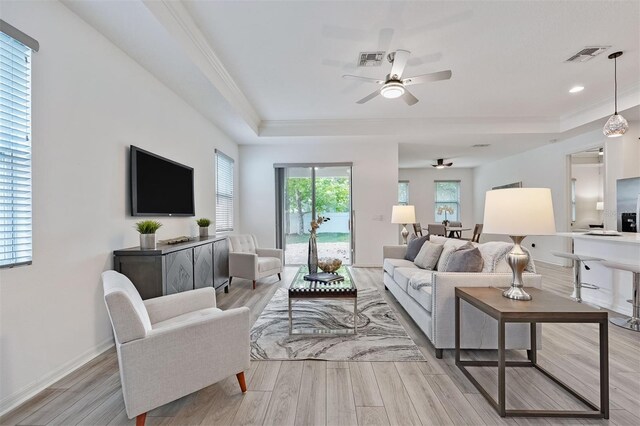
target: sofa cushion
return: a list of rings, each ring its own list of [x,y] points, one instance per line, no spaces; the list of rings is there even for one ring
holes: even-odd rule
[[[456,249],[449,257],[444,270],[446,272],[481,272],[483,268],[483,259],[479,250],[476,246],[475,248],[470,242]]]
[[[431,241],[426,241],[423,245],[418,254],[414,260],[414,264],[423,269],[432,270],[434,269],[436,265],[444,246],[445,245],[429,242]]]
[[[261,272],[267,271],[275,269],[280,269],[281,265],[280,259],[272,257],[258,257],[258,271]]]
[[[407,292],[408,283],[412,276],[418,273],[425,272],[414,265],[410,267],[395,267],[393,277],[395,282],[406,292]]]
[[[187,322],[191,322],[198,319],[198,318],[211,316],[213,314],[222,312],[222,310],[215,308],[207,308],[190,312],[162,321],[153,324],[153,330],[155,330],[170,327],[174,325],[183,323]]]
[[[418,237],[408,242],[407,246],[407,250],[405,255],[405,259],[413,262],[423,245],[429,238],[428,234],[427,236]]]
[[[433,278],[433,271],[427,270],[421,270],[421,272],[412,275],[409,281],[409,287],[413,287],[414,289],[418,289],[423,286],[431,286]]]
[[[408,294],[417,302],[428,312],[432,312],[432,286],[424,286],[416,289],[409,285],[408,290]]]
[[[405,259],[386,258],[383,262],[383,268],[389,275],[393,277],[395,267],[415,267],[414,263]]]

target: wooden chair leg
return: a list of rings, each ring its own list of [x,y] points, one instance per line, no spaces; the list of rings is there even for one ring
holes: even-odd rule
[[[253,280],[253,288],[255,291],[256,285],[256,280]]]
[[[230,286],[233,278],[234,277],[230,276],[229,279],[228,285]]]
[[[278,280],[281,280],[281,273],[276,274],[278,275]]]
[[[244,372],[241,372],[236,374],[237,379],[239,383],[242,393],[246,393],[247,389],[246,385]]]
[[[147,414],[146,412],[141,414],[136,417],[136,426],[144,426],[145,424]]]

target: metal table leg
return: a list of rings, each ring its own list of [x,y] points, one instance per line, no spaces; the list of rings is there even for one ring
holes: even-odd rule
[[[358,297],[354,298],[354,334],[357,334],[357,316],[358,312],[357,307],[357,298]]]
[[[292,333],[292,301],[290,297],[289,296],[288,302],[288,306],[289,324],[289,335],[293,334]]]

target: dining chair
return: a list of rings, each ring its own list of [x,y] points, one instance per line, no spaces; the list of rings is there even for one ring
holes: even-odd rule
[[[483,224],[477,224],[474,226],[473,235],[471,241],[477,243],[479,243],[480,237],[482,233],[483,228]]]
[[[429,235],[433,235],[446,236],[446,228],[444,225],[440,224],[428,224],[428,231]]]
[[[423,236],[423,232],[420,223],[414,223],[413,226],[414,232],[416,236]]]
[[[458,221],[450,221],[449,224],[450,227],[457,227],[461,228],[462,226],[462,222]],[[453,238],[457,238],[460,239],[462,235],[461,236],[461,231],[452,231],[449,236]]]

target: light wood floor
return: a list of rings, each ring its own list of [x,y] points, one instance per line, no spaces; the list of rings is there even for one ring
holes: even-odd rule
[[[253,362],[246,375],[249,391],[241,395],[235,376],[150,412],[146,424],[215,425],[359,425],[500,424],[591,424],[640,425],[640,335],[610,325],[610,365],[611,419],[607,421],[569,419],[499,418],[484,399],[453,364],[452,351],[445,351],[444,360],[434,359],[432,346],[389,293],[382,290],[382,270],[375,268],[353,269],[358,286],[378,288],[426,357],[428,362],[372,362],[272,361]],[[0,424],[43,425],[64,424],[103,425],[107,424],[126,425],[135,423],[126,417],[119,381],[117,361],[114,350],[109,350],[0,419]],[[562,379],[594,400],[598,402],[597,331],[593,325],[545,325],[543,329],[543,347],[538,356],[541,363]],[[580,404],[531,369],[509,369],[507,400],[510,407],[560,409],[580,408]],[[273,277],[259,282],[256,290],[252,291],[250,282],[236,279],[229,294],[218,293],[218,305],[223,309],[240,306],[250,306],[255,321],[278,287],[292,280],[295,269],[288,267],[281,283]],[[544,287],[565,296],[570,293],[571,270],[539,263],[539,271],[544,277]],[[492,368],[474,368],[474,373],[483,383],[495,389],[496,373]],[[478,359],[486,359],[496,355],[494,351],[467,351],[466,356]],[[513,351],[509,357],[524,357],[519,352]]]

